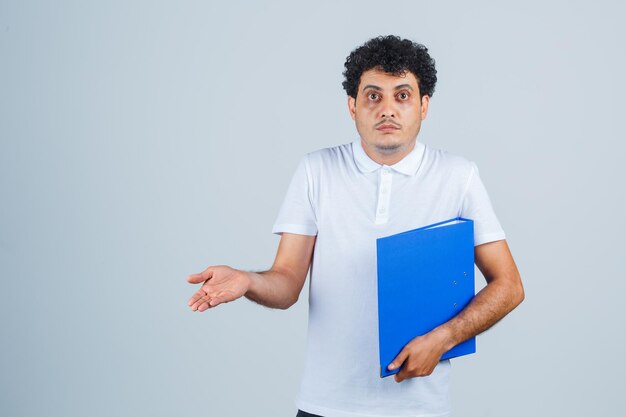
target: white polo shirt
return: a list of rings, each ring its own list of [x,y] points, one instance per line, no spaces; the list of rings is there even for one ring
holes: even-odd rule
[[[397,383],[392,376],[380,378],[378,341],[376,239],[382,237],[460,216],[474,220],[475,245],[505,239],[505,235],[494,212],[475,163],[442,150],[435,149],[418,141],[410,153],[394,165],[380,165],[368,157],[358,138],[352,142],[307,153],[301,159],[291,181],[272,231],[277,234],[284,232],[317,236],[310,272],[309,291],[309,315],[305,367],[295,405],[301,410],[326,417],[395,416],[441,417],[450,415],[450,360],[440,361],[430,376],[411,378]]]

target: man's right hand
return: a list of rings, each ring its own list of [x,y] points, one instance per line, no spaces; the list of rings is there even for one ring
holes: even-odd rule
[[[194,284],[204,283],[200,289],[190,298],[188,304],[193,311],[203,311],[221,304],[235,300],[246,294],[251,284],[251,279],[247,272],[235,269],[225,265],[218,265],[216,266],[210,266],[201,273],[189,275],[187,279],[188,282]]]

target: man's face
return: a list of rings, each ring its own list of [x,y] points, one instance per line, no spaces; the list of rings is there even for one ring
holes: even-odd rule
[[[348,97],[348,105],[351,116],[355,121],[357,130],[367,148],[382,155],[392,155],[396,153],[405,153],[412,148],[421,126],[421,121],[426,118],[429,100],[426,94],[421,100],[418,82],[413,72],[406,72],[401,76],[395,76],[378,69],[370,69],[362,74],[358,88],[357,98]]]

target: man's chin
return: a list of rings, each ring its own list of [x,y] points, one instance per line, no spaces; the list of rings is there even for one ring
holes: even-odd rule
[[[402,144],[387,142],[388,143],[382,142],[378,142],[374,144],[376,145],[375,146],[378,151],[382,153],[386,153],[390,154],[396,152],[402,148]]]

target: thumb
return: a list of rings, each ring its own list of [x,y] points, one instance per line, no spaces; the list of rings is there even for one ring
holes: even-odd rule
[[[393,370],[400,367],[403,363],[408,355],[408,352],[406,348],[403,348],[401,351],[392,362],[388,366],[388,370]]]
[[[205,271],[196,274],[192,274],[187,277],[187,281],[190,283],[195,284],[201,283],[205,281],[213,276],[213,271],[211,267],[207,268]]]

